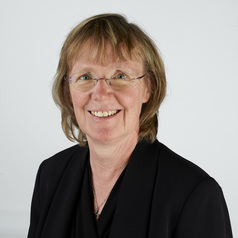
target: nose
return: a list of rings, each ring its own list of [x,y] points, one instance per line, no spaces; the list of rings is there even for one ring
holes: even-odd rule
[[[103,101],[104,100],[109,96],[111,91],[111,87],[109,86],[107,82],[104,78],[100,78],[97,82],[95,86],[92,91],[92,99],[99,101]]]

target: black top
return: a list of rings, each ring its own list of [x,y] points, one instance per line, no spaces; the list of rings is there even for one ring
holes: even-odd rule
[[[91,173],[90,164],[88,161],[87,166],[84,174],[81,188],[77,206],[77,209],[74,222],[72,224],[71,237],[88,237],[109,238],[110,230],[113,219],[117,201],[120,185],[124,177],[125,169],[122,173],[118,179],[111,192],[97,221],[96,222],[95,216],[93,212],[94,211],[93,206],[93,196],[91,178]]]
[[[98,235],[99,238],[108,238],[110,233],[110,230],[114,215],[116,208],[117,200],[120,188],[121,183],[122,183],[126,168],[125,168],[119,177],[112,190],[106,202],[100,215],[98,221],[97,219],[96,224]],[[90,186],[91,192],[92,190],[92,187],[90,169],[90,164],[88,163],[89,166],[88,167],[87,171],[89,171],[88,181],[90,182]],[[92,192],[91,193],[91,200],[93,204],[93,192]],[[93,216],[95,215],[92,212]]]
[[[132,155],[124,175],[119,178],[105,206],[97,223],[93,213],[92,192],[90,182],[90,176],[88,168],[88,148],[83,148],[77,145],[59,153],[42,163],[38,172],[32,202],[31,221],[28,238],[77,238],[99,238],[103,237],[116,238],[218,238],[231,238],[232,236],[228,212],[221,188],[214,179],[197,166],[176,154],[156,140],[153,144],[142,142],[138,143]]]

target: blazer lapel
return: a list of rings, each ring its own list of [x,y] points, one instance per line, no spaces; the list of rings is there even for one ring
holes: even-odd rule
[[[132,236],[138,238],[143,238],[148,236],[148,231],[150,216],[150,212],[152,200],[155,181],[157,172],[158,164],[159,151],[158,140],[152,144],[149,144],[145,142],[140,142],[136,147],[132,155],[126,171],[126,173],[121,186],[116,209],[114,218],[110,234],[110,238],[131,238]]]
[[[84,174],[87,159],[88,155],[88,149],[79,149],[73,156],[70,161],[66,169],[65,170],[61,180],[59,183],[57,190],[53,199],[47,216],[45,222],[41,237],[48,238],[56,237],[61,238],[69,237],[68,234],[72,228],[73,217],[75,219],[75,210],[77,205],[78,193],[81,186],[82,181]]]

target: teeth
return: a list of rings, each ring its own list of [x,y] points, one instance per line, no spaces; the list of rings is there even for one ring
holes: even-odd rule
[[[114,111],[91,111],[91,114],[98,117],[106,117],[111,116],[117,113],[119,111],[115,110],[112,110]]]

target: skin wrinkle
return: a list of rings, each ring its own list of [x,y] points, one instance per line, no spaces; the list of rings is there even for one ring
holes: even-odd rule
[[[79,57],[79,53],[88,47],[91,61],[95,60],[105,65],[107,59],[114,57],[117,62],[125,60],[142,61],[146,70],[147,74],[144,79],[146,80],[148,89],[151,90],[151,96],[148,102],[144,104],[140,115],[139,124],[139,138],[142,138],[151,143],[156,139],[158,124],[157,116],[159,107],[165,96],[166,90],[166,79],[163,62],[154,43],[142,29],[136,25],[127,21],[123,16],[115,14],[104,14],[89,18],[77,25],[69,34],[61,50],[60,58],[54,83],[52,90],[53,99],[61,110],[62,124],[62,128],[68,139],[72,141],[76,140],[82,146],[87,146],[87,138],[81,129],[77,124],[74,111],[68,92],[68,85],[63,79],[69,76],[73,64]],[[109,54],[106,44],[110,44],[113,51]]]
[[[71,97],[77,121],[80,128],[86,135],[90,152],[90,161],[92,173],[92,180],[98,204],[102,202],[111,190],[122,171],[126,166],[133,151],[138,141],[139,129],[139,120],[142,106],[149,98],[150,94],[144,78],[134,81],[134,83],[126,89],[121,91],[114,90],[106,84],[105,80],[99,80],[96,86],[90,90],[85,92],[79,91],[69,84]],[[86,47],[81,53],[81,55],[72,67],[71,73],[89,71],[99,77],[108,77],[113,73],[118,70],[126,73],[130,72],[133,77],[137,77],[143,74],[145,70],[143,61],[134,61],[130,60],[124,61],[112,61],[117,57],[111,57],[104,60],[106,64],[92,60],[90,53]],[[111,117],[100,118],[94,116],[88,111],[92,110],[97,111],[119,110],[118,113]],[[113,49],[109,43],[106,47],[109,56],[113,55]]]

